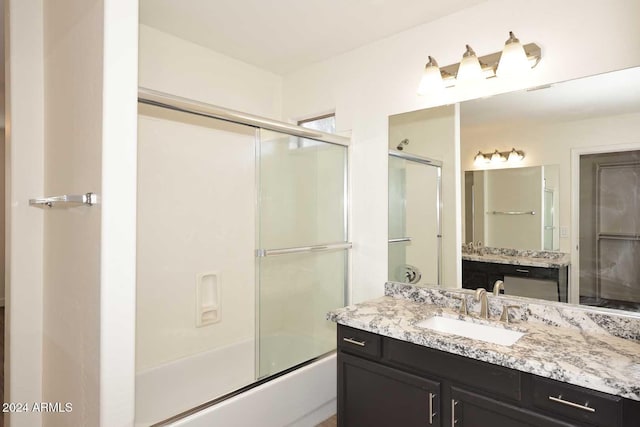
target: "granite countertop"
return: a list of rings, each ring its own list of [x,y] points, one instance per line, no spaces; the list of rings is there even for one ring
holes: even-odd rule
[[[562,268],[570,265],[570,254],[566,253],[542,251],[519,250],[500,248],[493,248],[487,247],[481,249],[482,254],[466,252],[463,247],[462,258],[463,260],[505,264],[517,265],[548,268]]]
[[[541,322],[528,322],[522,321],[506,325],[495,320],[486,321],[469,316],[460,316],[457,311],[439,304],[420,302],[396,295],[383,297],[332,311],[326,315],[328,319],[344,325],[482,361],[627,398],[640,401],[640,342],[603,333],[599,334],[577,328],[552,326]],[[465,320],[518,330],[526,334],[515,343],[508,347],[446,333],[442,333],[418,327],[414,324],[435,315],[454,316]]]

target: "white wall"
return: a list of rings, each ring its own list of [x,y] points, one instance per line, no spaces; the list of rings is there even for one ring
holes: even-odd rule
[[[274,119],[281,119],[282,95],[282,78],[277,75],[158,30],[145,25],[140,25],[139,41],[140,45],[139,69],[139,82],[140,86],[240,111]]]
[[[10,0],[5,2],[6,55],[6,197],[6,284],[5,367],[5,393],[4,398],[6,402],[37,402],[42,400],[42,303],[43,211],[28,206],[28,199],[43,195],[44,159],[44,106],[42,0]],[[5,414],[13,427],[41,425],[41,413],[19,414]]]
[[[71,402],[78,409],[67,414],[44,414],[46,425],[99,425],[100,291],[100,244],[101,208],[78,208],[73,209],[52,209],[44,213],[44,303],[43,400],[48,401]],[[103,16],[102,2],[98,0],[87,2],[72,0],[54,3],[44,2],[45,116],[45,195],[101,193],[102,73]]]
[[[468,130],[463,129],[461,144],[461,156],[462,170],[474,170],[478,168],[473,164],[473,157],[478,151],[487,152],[496,147],[508,147],[515,146],[525,152],[525,157],[519,166],[559,165],[559,180],[557,185],[560,195],[558,200],[559,216],[559,225],[568,227],[571,231],[571,149],[578,148],[635,143],[640,142],[640,113],[543,124],[520,124],[514,127],[506,126],[499,128]],[[560,238],[560,251],[571,253],[571,242],[569,238]]]
[[[470,43],[479,55],[501,50],[509,30],[514,31],[523,42],[536,42],[542,47],[543,59],[529,80],[518,85],[523,87],[564,80],[640,64],[640,32],[635,19],[640,13],[640,3],[634,0],[569,0],[561,2],[544,0],[533,3],[523,0],[490,0],[477,6],[409,30],[311,66],[285,76],[283,118],[299,117],[335,108],[338,130],[352,130],[352,232],[354,242],[353,269],[354,298],[360,300],[382,294],[387,272],[386,156],[388,115],[461,100],[469,96],[452,89],[442,99],[427,99],[416,96],[416,88],[428,54],[432,55],[443,65],[459,62],[465,43]],[[487,85],[482,94],[498,93],[509,89],[496,79]],[[593,61],[591,55],[585,54],[585,46],[597,53],[599,61]]]
[[[125,426],[133,424],[134,414],[135,337],[136,237],[136,170],[138,45],[136,36],[138,28],[138,2],[129,0],[103,0],[104,12],[102,108],[102,186],[100,300],[100,426]]]

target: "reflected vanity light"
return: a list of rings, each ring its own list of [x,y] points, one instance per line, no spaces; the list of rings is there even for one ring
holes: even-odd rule
[[[508,155],[508,162],[513,163],[519,162],[523,160],[524,158],[524,152],[522,151],[515,150],[515,148],[512,148]]]
[[[493,164],[497,164],[505,162],[511,163],[515,163],[519,162],[525,158],[523,151],[512,148],[512,151],[507,151],[501,152],[496,149],[493,153],[483,153],[480,151],[475,155],[474,160],[474,164],[477,166],[482,166],[490,163]]]
[[[481,152],[479,151],[477,155],[474,158],[474,163],[479,166],[485,165],[486,164],[490,162],[490,158],[486,156]]]
[[[491,163],[498,163],[507,161],[507,157],[505,156],[496,149],[492,155],[491,156]]]
[[[439,91],[443,86],[448,88],[458,85],[466,85],[482,83],[485,79],[497,77],[513,79],[522,76],[538,65],[541,59],[541,48],[533,42],[523,46],[510,30],[509,37],[502,52],[496,52],[478,57],[470,46],[466,44],[466,49],[460,63],[439,67],[435,59],[429,55],[429,61],[426,65],[418,89],[418,95],[424,95]],[[438,79],[436,72],[441,73]]]

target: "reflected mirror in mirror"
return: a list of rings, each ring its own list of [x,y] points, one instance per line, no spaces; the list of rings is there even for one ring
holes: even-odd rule
[[[559,165],[542,165],[529,167],[486,170],[465,171],[464,180],[464,243],[481,242],[486,246],[492,247],[542,251],[559,251],[559,200],[560,194],[558,186],[559,172]]]

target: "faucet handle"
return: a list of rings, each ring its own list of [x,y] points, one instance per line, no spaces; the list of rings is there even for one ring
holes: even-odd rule
[[[502,308],[502,313],[500,319],[500,321],[507,323],[509,323],[509,318],[508,313],[509,315],[509,309],[512,308],[516,309],[517,308],[521,308],[521,306],[519,305],[504,305]]]
[[[467,315],[468,314],[467,310],[467,306],[466,299],[464,296],[452,296],[453,299],[460,300],[460,304],[459,313],[463,315]]]

